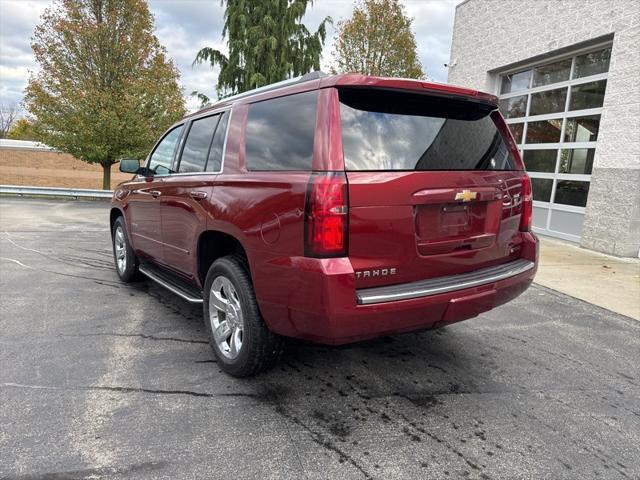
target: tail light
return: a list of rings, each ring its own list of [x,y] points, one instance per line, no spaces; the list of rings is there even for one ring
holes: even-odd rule
[[[342,172],[313,173],[308,184],[305,206],[305,256],[312,257],[338,257],[347,255],[348,221],[348,197],[346,175]]]
[[[532,221],[533,200],[531,180],[527,174],[522,179],[522,190],[521,194],[522,198],[522,208],[520,222],[520,231],[531,231]]]

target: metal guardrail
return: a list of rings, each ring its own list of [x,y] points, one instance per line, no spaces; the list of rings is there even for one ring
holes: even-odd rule
[[[8,139],[0,139],[0,149],[20,150],[35,151],[45,151],[56,152],[56,150],[50,147],[39,142]]]
[[[0,185],[0,194],[6,194],[22,196],[30,195],[64,197],[83,198],[111,198],[114,192],[109,190],[85,189],[73,189],[53,187],[22,186]]]

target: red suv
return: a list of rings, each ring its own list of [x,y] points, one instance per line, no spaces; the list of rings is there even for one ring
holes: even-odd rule
[[[315,73],[225,99],[174,124],[157,143],[142,166],[135,160],[122,160],[119,169],[136,175],[115,190],[110,217],[115,262],[120,279],[132,282],[139,272],[192,303],[202,303],[211,345],[222,369],[235,376],[251,375],[274,363],[282,349],[284,336],[337,345],[379,336],[432,328],[473,317],[518,296],[530,285],[537,268],[537,239],[531,231],[532,202],[531,185],[511,134],[497,108],[497,97],[468,89],[413,80],[371,77],[353,74],[333,76]]]

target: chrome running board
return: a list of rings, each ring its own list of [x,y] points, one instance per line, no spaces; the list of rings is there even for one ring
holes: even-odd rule
[[[520,259],[502,265],[485,268],[462,274],[441,277],[397,285],[377,287],[356,290],[357,303],[363,305],[416,298],[470,288],[503,280],[527,272],[535,267],[535,263],[524,259]]]
[[[198,294],[197,290],[184,282],[173,278],[170,274],[163,271],[150,265],[140,265],[139,271],[147,277],[163,287],[187,301],[194,304],[202,304],[203,302],[202,296]]]

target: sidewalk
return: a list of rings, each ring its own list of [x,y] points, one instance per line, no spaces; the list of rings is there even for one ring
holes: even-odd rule
[[[640,320],[640,259],[623,259],[587,250],[567,242],[540,236],[540,259],[538,272],[534,281],[541,285],[624,315]]]

